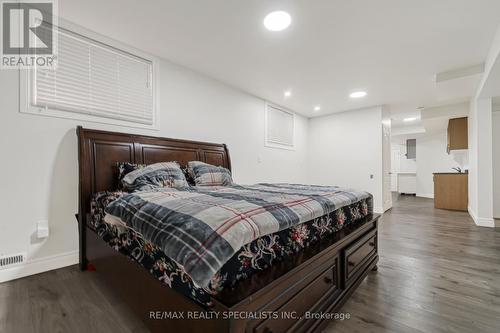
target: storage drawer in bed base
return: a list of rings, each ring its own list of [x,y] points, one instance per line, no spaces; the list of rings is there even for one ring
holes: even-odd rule
[[[375,229],[354,242],[345,249],[343,254],[344,280],[346,285],[351,284],[362,272],[364,267],[366,267],[377,254],[377,234]]]
[[[324,300],[328,297],[340,292],[340,281],[339,260],[337,256],[330,262],[328,268],[317,275],[318,270],[312,272],[308,278],[311,282],[303,283],[303,288],[291,298],[285,297],[278,298],[275,302],[270,304],[264,311],[275,311],[279,313],[279,318],[266,320],[258,325],[253,331],[257,333],[276,332],[281,332],[285,331],[289,328],[298,324],[307,311],[314,309],[320,310],[325,303]],[[276,304],[281,301],[281,307],[275,308]]]
[[[376,240],[377,230],[377,219],[361,227],[340,242],[326,250],[319,256],[310,261],[315,268],[304,266],[293,270],[286,275],[297,276],[308,272],[301,280],[290,287],[290,281],[278,279],[275,286],[270,286],[272,295],[262,296],[268,300],[264,306],[259,307],[260,311],[276,311],[280,319],[271,319],[260,321],[251,321],[246,328],[246,332],[264,333],[275,332],[306,332],[320,325],[322,320],[305,318],[304,313],[306,312],[318,314],[337,311],[368,273],[372,269],[377,265],[378,257],[376,246],[367,256],[363,257],[364,251],[364,245]],[[355,271],[347,267],[349,262],[346,258],[345,253],[349,254],[350,259],[360,259]],[[288,318],[291,312],[300,318]],[[261,297],[255,297],[254,302],[258,304]],[[345,276],[346,272],[350,272],[348,280]],[[326,283],[330,283],[330,287],[326,287]]]

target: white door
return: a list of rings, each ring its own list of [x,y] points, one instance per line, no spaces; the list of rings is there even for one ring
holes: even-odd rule
[[[383,152],[382,150],[383,158],[383,194],[384,200],[383,207],[384,211],[388,210],[388,209],[392,208],[392,203],[391,180],[391,145],[390,138],[391,134],[390,129],[390,124],[383,124]]]
[[[400,171],[401,158],[401,154],[400,145],[392,145],[391,148],[391,191],[396,192],[398,191],[398,174]]]

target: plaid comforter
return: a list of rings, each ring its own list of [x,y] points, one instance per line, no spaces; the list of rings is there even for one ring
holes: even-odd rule
[[[153,191],[135,192],[121,197],[107,205],[105,221],[112,223],[121,222],[143,235],[145,239],[160,247],[166,255],[183,267],[197,285],[203,287],[207,286],[213,276],[240,248],[258,238],[311,220],[332,212],[337,209],[371,197],[367,192],[343,189],[338,187],[315,186],[288,184],[259,184],[251,186],[197,187],[180,190],[169,188],[159,188]]]

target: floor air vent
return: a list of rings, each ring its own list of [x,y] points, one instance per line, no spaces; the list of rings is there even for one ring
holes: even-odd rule
[[[11,255],[5,256],[0,256],[0,269],[2,269],[21,264],[21,263],[25,262],[26,258],[26,254],[22,253],[20,254]]]

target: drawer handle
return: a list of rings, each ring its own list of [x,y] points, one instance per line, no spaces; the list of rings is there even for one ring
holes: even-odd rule
[[[328,284],[329,284],[333,283],[333,279],[329,277],[324,277],[324,282]]]
[[[373,247],[375,246],[375,241],[374,243],[373,241],[368,244]]]
[[[353,266],[356,264],[354,262],[350,261],[348,261],[348,266]]]

